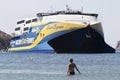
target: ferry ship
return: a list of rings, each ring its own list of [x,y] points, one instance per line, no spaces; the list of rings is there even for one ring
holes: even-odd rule
[[[16,26],[15,31],[13,34],[13,36],[10,43],[10,47],[8,50],[8,51],[15,52],[31,52],[50,53],[113,53],[116,51],[112,47],[107,44],[106,43],[104,39],[104,35],[102,27],[101,22],[98,22],[97,19],[98,14],[90,13],[84,13],[80,11],[74,11],[70,9],[68,9],[63,11],[59,11],[48,13],[38,13],[36,17],[34,18],[28,18],[17,21],[17,25]]]

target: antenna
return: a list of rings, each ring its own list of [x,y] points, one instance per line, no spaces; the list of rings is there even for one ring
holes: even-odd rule
[[[51,7],[51,11],[49,12],[53,12],[53,7],[51,5],[50,9]]]
[[[66,6],[66,10],[69,11],[71,10],[69,6],[67,4]]]
[[[83,7],[81,7],[81,12],[83,12]]]

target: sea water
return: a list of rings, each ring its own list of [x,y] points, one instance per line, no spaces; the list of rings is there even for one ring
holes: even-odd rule
[[[119,53],[101,54],[49,54],[31,53],[1,53],[0,56],[0,80],[120,80],[120,55]],[[82,74],[78,74],[77,70],[76,72],[76,75],[72,76],[67,76],[67,69],[69,61],[69,57],[70,59],[71,57],[74,59],[74,63],[75,63]]]

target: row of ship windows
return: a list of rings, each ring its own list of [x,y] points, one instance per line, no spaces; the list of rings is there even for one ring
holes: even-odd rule
[[[31,29],[28,27],[24,28],[23,31],[31,30],[30,31],[32,32],[36,32],[37,30],[37,28],[31,28]],[[19,27],[15,29],[15,31],[19,31],[20,29],[20,27]]]
[[[21,30],[20,29],[20,27],[16,28],[15,27],[15,31]],[[27,27],[23,29],[25,30],[24,31],[28,30],[30,28]]]
[[[18,28],[15,28],[15,32],[16,31],[20,30],[20,27],[16,27]],[[23,30],[25,31],[29,29],[29,27],[25,27]]]
[[[35,19],[29,20],[25,22],[25,20],[18,21],[17,24],[26,23],[27,24],[33,22],[37,22],[38,20],[36,17]]]

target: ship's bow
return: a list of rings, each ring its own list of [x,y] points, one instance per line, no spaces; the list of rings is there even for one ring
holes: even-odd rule
[[[104,38],[100,24],[95,24],[97,25],[88,25],[87,27],[78,29],[62,35],[55,38],[49,41],[48,43],[53,49],[54,47],[55,52],[60,53],[114,53],[115,51],[114,49],[107,44],[105,43]]]

